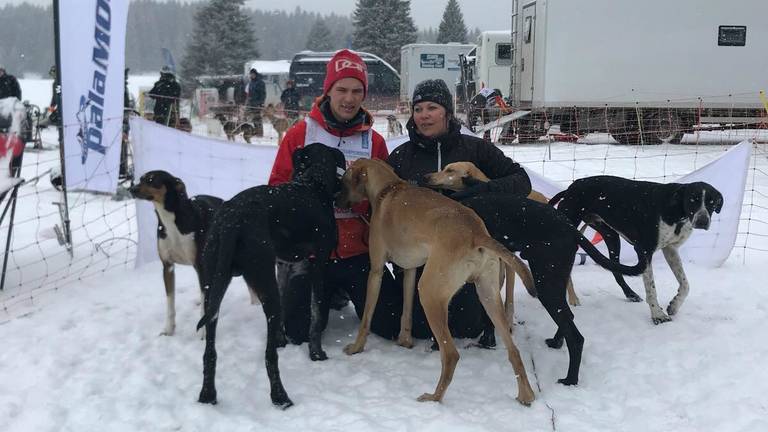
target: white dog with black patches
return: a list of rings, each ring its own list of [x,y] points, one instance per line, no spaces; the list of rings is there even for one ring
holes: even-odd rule
[[[644,255],[649,263],[643,277],[647,302],[650,308],[653,324],[659,324],[668,321],[678,312],[689,292],[689,286],[678,251],[679,247],[688,239],[694,229],[709,229],[713,213],[719,213],[723,205],[723,196],[717,189],[705,182],[664,184],[632,180],[610,176],[596,176],[576,180],[569,188],[553,197],[549,204],[558,204],[558,209],[564,212],[575,225],[585,221],[602,235],[608,248],[611,259],[618,260],[620,247],[620,236],[633,245],[638,255]],[[664,312],[658,301],[651,262],[652,254],[661,249],[679,284],[678,291]],[[613,274],[628,300],[641,301],[640,297],[630,289],[620,274]]]

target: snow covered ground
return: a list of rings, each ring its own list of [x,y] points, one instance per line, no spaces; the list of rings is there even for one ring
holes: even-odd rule
[[[236,279],[223,303],[218,336],[218,406],[196,403],[202,379],[203,342],[193,331],[199,315],[197,286],[192,268],[177,267],[177,334],[172,337],[157,336],[163,328],[165,303],[160,264],[155,263],[131,270],[128,247],[107,272],[62,283],[57,289],[0,316],[0,431],[294,431],[299,430],[412,431],[763,431],[768,430],[768,370],[764,367],[768,354],[762,327],[768,317],[768,294],[762,283],[768,258],[766,237],[752,235],[745,249],[746,221],[736,247],[725,265],[717,269],[685,265],[692,292],[673,322],[654,327],[646,303],[627,303],[610,274],[593,265],[575,266],[572,278],[583,305],[575,308],[576,322],[586,339],[579,386],[566,388],[555,382],[567,372],[568,351],[547,349],[543,339],[553,336],[554,325],[540,304],[518,288],[516,295],[518,324],[514,334],[537,398],[530,408],[516,403],[516,383],[504,350],[463,349],[454,379],[442,404],[416,402],[417,395],[434,389],[440,370],[439,353],[426,351],[426,340],[409,351],[372,335],[364,353],[348,358],[340,349],[353,339],[359,321],[350,308],[333,314],[323,340],[330,359],[325,362],[310,362],[305,344],[279,350],[281,373],[286,389],[296,405],[285,412],[273,409],[264,368],[265,322],[260,306],[250,306],[244,285]],[[563,144],[504,147],[505,153],[552,179],[565,183],[574,177],[603,172],[670,181],[717,157],[726,146],[659,146],[646,148]],[[114,236],[130,233],[131,208],[106,198],[76,207],[80,219],[105,219]],[[656,264],[655,273],[660,301],[667,303],[678,286],[666,265]],[[17,232],[15,242],[48,236],[52,222],[46,219],[28,230]],[[38,171],[56,162],[56,151],[38,153],[24,161]],[[45,207],[57,194],[42,180],[33,193]],[[40,95],[45,106],[49,97],[42,79],[35,85],[22,80],[23,91]],[[765,172],[768,164],[764,150],[754,158],[755,172]],[[754,181],[758,198],[768,189],[763,176]],[[641,279],[633,278],[628,283],[644,297]],[[56,136],[47,131],[44,140],[53,146]],[[768,207],[762,200],[754,204],[755,212]],[[53,263],[43,263],[36,270],[48,272]],[[379,121],[375,128],[386,131],[385,122]],[[23,261],[24,252],[13,259]]]

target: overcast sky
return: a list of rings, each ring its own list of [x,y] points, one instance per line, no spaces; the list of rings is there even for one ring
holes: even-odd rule
[[[510,28],[511,14],[511,0],[458,0],[466,25],[471,29],[478,27],[482,30],[501,30]],[[274,9],[291,10],[298,6],[305,10],[319,12],[323,14],[334,13],[344,15],[351,15],[355,8],[356,0],[249,0],[245,3],[253,8],[270,10]],[[442,15],[448,0],[411,0],[411,14],[418,28],[437,27],[442,19]]]
[[[482,30],[501,30],[510,28],[511,0],[458,0],[464,16],[465,24],[471,29],[478,27]],[[351,15],[355,8],[356,0],[247,0],[246,5],[255,9],[292,11],[298,6],[305,10],[327,14],[334,13],[342,15]],[[411,0],[411,13],[418,28],[437,27],[441,21],[442,15],[448,0]],[[39,5],[53,4],[51,0],[0,0],[0,7],[10,3],[17,4],[25,1]]]

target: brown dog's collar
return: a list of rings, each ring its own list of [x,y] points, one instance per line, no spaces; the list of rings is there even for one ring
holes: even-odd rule
[[[401,188],[408,185],[403,180],[399,180],[389,184],[383,188],[376,196],[375,200],[377,204],[381,202],[386,196],[399,188]]]

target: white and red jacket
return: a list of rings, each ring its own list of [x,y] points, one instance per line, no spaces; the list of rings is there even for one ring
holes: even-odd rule
[[[269,179],[268,185],[276,185],[290,181],[292,174],[292,156],[294,151],[306,144],[319,143],[339,149],[344,153],[347,165],[359,158],[372,158],[386,160],[389,156],[384,138],[372,128],[373,120],[370,114],[365,112],[365,120],[362,124],[346,130],[339,130],[329,127],[316,103],[307,117],[293,125],[286,133],[280,144]],[[336,217],[338,232],[338,246],[332,257],[339,258],[348,258],[368,252],[368,226],[360,217],[368,212],[369,204],[365,202],[355,206],[351,212],[336,208]]]

